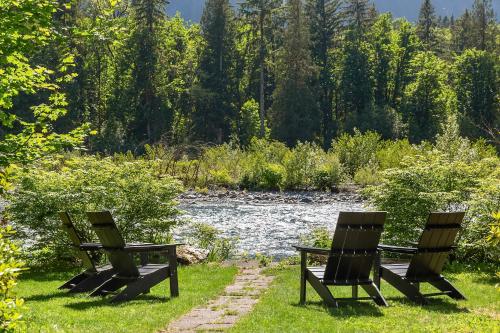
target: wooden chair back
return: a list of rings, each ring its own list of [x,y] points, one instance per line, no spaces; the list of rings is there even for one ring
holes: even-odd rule
[[[96,266],[93,259],[87,251],[80,250],[79,247],[83,241],[73,223],[68,212],[59,212],[58,214],[60,219],[62,223],[62,227],[63,229],[69,237],[73,246],[77,249],[77,256],[81,259],[83,264],[85,268],[90,269],[96,270]]]
[[[429,216],[424,230],[421,235],[420,239],[417,246],[417,253],[413,255],[409,265],[406,277],[412,280],[423,280],[434,277],[439,276],[455,242],[456,237],[461,227],[465,212],[432,212]]]
[[[370,273],[376,254],[387,212],[340,212],[333,238],[331,249],[325,270],[324,280],[339,284],[354,284],[360,281],[368,281]]]
[[[103,212],[87,212],[87,216],[103,247],[108,253],[110,263],[119,276],[132,278],[137,277],[140,275],[137,267],[133,259],[132,255],[124,250],[126,244],[110,212],[108,210]]]

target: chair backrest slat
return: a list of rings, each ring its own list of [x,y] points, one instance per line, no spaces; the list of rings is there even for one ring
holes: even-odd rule
[[[377,248],[385,222],[386,212],[340,212],[335,232],[334,232],[332,244],[324,276],[325,280],[350,282],[351,281],[365,280],[369,279],[369,275],[375,258]]]
[[[430,278],[441,274],[444,265],[453,246],[465,214],[464,212],[432,212],[429,216],[424,230],[417,246],[417,253],[413,255],[409,265],[406,277],[415,280]]]
[[[91,224],[104,248],[108,253],[110,263],[117,272],[117,275],[124,277],[135,277],[139,276],[139,272],[131,254],[126,252],[124,248],[126,244],[110,212],[108,210],[103,212],[88,212],[87,215]]]
[[[90,255],[87,251],[80,250],[79,247],[83,241],[82,240],[70,217],[68,212],[59,212],[58,214],[60,219],[62,223],[62,227],[63,229],[69,237],[73,246],[77,249],[77,255],[82,261],[83,266],[88,269],[96,270],[96,267],[94,261]]]

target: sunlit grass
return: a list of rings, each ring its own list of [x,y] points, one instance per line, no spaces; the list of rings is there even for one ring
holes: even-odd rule
[[[26,273],[21,279],[17,288],[17,294],[25,299],[27,308],[24,312],[24,318],[28,332],[125,332],[155,332],[167,326],[170,321],[198,305],[206,303],[210,299],[221,293],[225,286],[231,283],[236,272],[236,267],[225,267],[202,265],[179,268],[179,277],[180,297],[173,299],[169,298],[169,287],[168,280],[151,289],[151,294],[140,296],[135,300],[117,305],[109,303],[109,298],[90,298],[86,294],[76,295],[70,295],[66,292],[57,290],[58,286],[71,277],[72,273]]]
[[[241,320],[231,332],[326,332],[330,333],[335,332],[500,332],[500,294],[495,288],[495,281],[489,273],[475,273],[459,269],[447,275],[454,284],[467,297],[467,301],[456,301],[444,296],[432,298],[429,306],[420,306],[412,304],[386,283],[382,282],[382,291],[388,300],[390,307],[382,308],[369,301],[345,303],[338,309],[323,307],[319,297],[309,285],[307,289],[307,302],[305,306],[298,305],[299,295],[299,270],[295,267],[271,272],[277,275],[272,287],[260,301],[253,312]],[[350,297],[351,290],[347,287],[334,287],[331,292],[338,297]],[[360,296],[366,296],[360,287]],[[423,285],[423,290],[431,291]]]

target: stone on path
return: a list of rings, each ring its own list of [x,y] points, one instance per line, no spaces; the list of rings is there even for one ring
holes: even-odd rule
[[[205,305],[193,309],[188,313],[170,323],[167,329],[158,333],[167,333],[179,332],[186,333],[223,331],[231,327],[243,316],[251,311],[253,307],[258,301],[261,293],[267,289],[274,278],[262,274],[262,269],[258,267],[256,263],[243,263],[239,264],[240,271],[236,276],[234,283],[226,287],[222,295]]]

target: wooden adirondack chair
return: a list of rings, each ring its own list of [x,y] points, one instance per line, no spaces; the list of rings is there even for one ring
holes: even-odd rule
[[[409,263],[400,263],[382,264],[379,271],[380,277],[389,283],[411,300],[420,304],[427,304],[428,302],[425,297],[441,295],[447,295],[452,298],[460,300],[465,298],[452,284],[441,275],[444,265],[453,247],[458,232],[465,214],[464,212],[454,212],[450,213],[431,213],[428,218],[424,231],[422,233],[416,248],[393,246],[382,244],[378,246],[380,250],[396,253],[413,255]],[[440,292],[427,294],[422,294],[419,289],[420,283],[424,282],[429,283],[441,291]]]
[[[112,277],[114,273],[113,267],[110,265],[98,266],[89,252],[98,250],[101,248],[100,244],[92,243],[83,243],[81,238],[70,217],[67,212],[59,212],[59,216],[62,223],[62,227],[68,235],[74,247],[78,249],[77,253],[83,264],[85,271],[77,275],[58,288],[61,289],[69,289],[70,293],[90,292]],[[81,250],[80,246],[84,244],[88,250]]]
[[[104,250],[108,253],[109,260],[116,272],[111,278],[96,289],[90,296],[101,296],[116,292],[123,287],[126,287],[122,291],[112,298],[111,302],[117,302],[130,300],[141,294],[149,292],[150,288],[170,277],[170,293],[171,297],[175,297],[179,296],[177,269],[176,246],[182,244],[156,245],[127,245],[114,221],[110,212],[106,211],[104,212],[88,212],[87,214],[92,226],[101,242]],[[133,253],[150,252],[156,251],[168,252],[168,264],[148,264],[137,266],[134,261],[132,255]]]
[[[304,305],[306,298],[306,280],[312,286],[328,306],[338,307],[338,300],[372,300],[380,306],[389,306],[377,287],[370,278],[370,273],[376,256],[377,248],[385,222],[386,212],[340,212],[332,243],[331,250],[299,246],[294,247],[301,252],[301,271],[300,294],[300,303]],[[352,298],[334,298],[327,286],[352,286]],[[312,267],[307,266],[307,253],[324,255],[328,255],[328,260],[326,266]],[[368,293],[369,297],[358,297],[358,286],[360,286]]]

